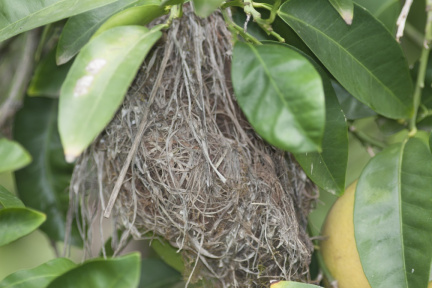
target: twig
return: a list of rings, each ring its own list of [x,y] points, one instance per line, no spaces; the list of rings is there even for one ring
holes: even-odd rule
[[[397,20],[397,24],[398,28],[396,35],[396,39],[399,43],[400,41],[400,39],[403,35],[404,30],[406,21],[412,4],[413,2],[413,0],[406,0],[404,5],[399,16]]]
[[[168,60],[168,57],[164,57],[163,63],[161,64],[161,68],[154,85],[149,99],[136,135],[121,171],[112,192],[108,203],[106,208],[104,212],[104,217],[109,218],[114,204],[117,198],[119,192],[122,185],[128,169],[129,169],[132,158],[135,156],[137,149],[140,144],[147,125],[147,118],[152,104],[161,82],[163,74],[164,68],[167,64]],[[167,50],[167,54],[171,53],[172,48],[173,44],[171,44]]]
[[[427,21],[425,27],[425,37],[421,54],[420,59],[420,64],[414,93],[413,98],[413,107],[414,109],[413,114],[409,122],[409,127],[410,129],[409,136],[414,136],[417,131],[416,125],[418,110],[420,105],[421,99],[421,93],[424,86],[424,82],[426,74],[426,70],[429,56],[431,42],[432,40],[432,0],[427,0],[426,5],[427,17]]]

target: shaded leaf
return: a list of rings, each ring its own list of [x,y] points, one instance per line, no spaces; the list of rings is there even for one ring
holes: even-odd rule
[[[413,113],[412,100],[412,93],[413,87],[407,64],[400,46],[384,26],[363,9],[355,5],[354,12],[355,20],[351,26],[346,25],[333,8],[327,1],[315,0],[309,0],[308,5],[304,5],[304,0],[292,0],[283,4],[278,12],[279,16],[289,25],[290,25],[340,83],[355,97],[378,113],[390,118],[408,118]]]
[[[379,116],[379,117],[376,118],[377,127],[378,126],[380,130],[385,136],[389,136],[401,131],[407,126],[402,123],[399,123],[398,121]]]
[[[185,1],[183,0],[162,0],[161,6],[165,6],[176,5],[181,4]]]
[[[2,12],[0,15],[0,42],[22,32],[75,15],[79,14],[92,9],[114,2],[115,0],[94,0],[90,1],[86,0],[77,0],[73,1],[67,0],[41,0],[37,1],[29,0],[3,0],[1,4],[0,9]]]
[[[0,282],[0,288],[44,288],[55,278],[68,271],[76,266],[71,260],[64,258],[56,258],[36,267],[32,269],[28,269],[19,271],[7,276],[4,280]]]
[[[45,221],[46,217],[44,214],[34,210],[22,207],[13,207],[11,208],[6,208],[0,209],[0,246],[2,246],[18,239],[30,233],[35,230]]]
[[[267,142],[281,149],[296,153],[308,152],[320,150],[321,143],[324,126],[324,94],[320,76],[311,63],[297,52],[287,47],[279,45],[267,45],[255,46],[237,41],[234,48],[232,66],[232,79],[234,89],[239,105],[254,128]]]
[[[432,153],[432,133],[431,131],[429,138],[429,147]]]
[[[198,16],[203,18],[207,17],[219,7],[224,1],[225,0],[192,0],[194,6],[194,10],[195,12]]]
[[[156,0],[119,0],[108,5],[71,17],[67,22],[60,37],[57,49],[57,63],[61,64],[65,63],[75,56],[84,45],[95,35],[96,31],[99,34],[106,30],[117,26],[124,25],[138,24],[145,25],[153,19],[162,15],[163,9],[159,8],[160,2]],[[121,17],[123,21],[119,21],[119,17],[114,17],[115,14],[132,7],[140,6],[143,5],[141,9],[145,9],[145,13],[138,14],[131,17]]]
[[[70,270],[53,280],[46,288],[74,288],[78,287],[83,288],[104,288],[108,287],[125,288],[130,288],[137,287],[139,282],[140,262],[140,255],[137,253],[133,253],[122,257],[107,259],[101,259],[99,258],[90,260],[77,267]]]
[[[18,143],[14,141],[9,140],[6,138],[0,138],[0,173],[16,170],[25,166],[29,164],[32,160],[31,155]]]
[[[184,271],[184,262],[180,252],[175,248],[169,244],[166,240],[162,239],[155,239],[151,241],[151,246],[153,249],[159,256],[163,261],[173,268],[181,273],[185,272]]]
[[[348,156],[348,127],[343,113],[330,81],[323,71],[320,73],[323,82],[325,97],[326,120],[321,153],[315,152],[294,155],[296,159],[310,179],[318,186],[332,194],[343,194],[345,187],[345,179]]]
[[[374,111],[366,105],[361,102],[354,97],[347,91],[341,85],[335,81],[331,81],[332,85],[345,116],[349,119],[352,120],[364,118],[377,115]]]
[[[23,207],[25,207],[21,200],[13,194],[9,192],[6,188],[0,185],[0,208]]]
[[[318,288],[322,286],[317,286],[315,285],[297,282],[287,281],[278,281],[270,284],[270,288]]]
[[[53,49],[40,61],[36,68],[30,83],[27,93],[30,96],[40,96],[57,98],[59,96],[61,87],[71,66],[71,62],[64,65],[57,66],[55,56],[56,51],[57,50]]]
[[[65,230],[66,214],[68,209],[69,201],[68,188],[73,168],[73,166],[65,162],[63,152],[58,133],[57,126],[57,120],[58,100],[40,97],[36,98],[32,98],[26,97],[23,109],[18,112],[15,118],[14,129],[14,138],[18,141],[29,151],[33,158],[33,162],[28,166],[23,169],[16,172],[17,190],[21,200],[28,206],[43,212],[48,216],[47,221],[40,227],[52,240],[59,241],[64,240]],[[72,243],[77,244],[81,242],[81,238],[76,230],[72,230]]]
[[[139,287],[142,288],[163,288],[170,287],[170,285],[180,282],[182,279],[182,274],[177,271],[159,259],[143,259],[141,263],[141,275]]]
[[[110,121],[122,101],[127,90],[144,58],[154,44],[161,36],[161,31],[149,31],[146,27],[136,26],[124,26],[111,29],[101,34],[84,47],[74,62],[62,87],[59,108],[59,129],[67,161],[72,161],[81,154]]]
[[[346,24],[350,25],[352,24],[353,16],[353,11],[354,7],[353,2],[352,0],[329,0],[329,1],[339,14],[346,23]]]
[[[429,186],[432,181],[432,156],[429,150],[423,142],[415,137],[403,142],[390,146],[372,158],[363,171],[359,179],[355,195],[354,218],[355,237],[363,269],[368,280],[373,288],[396,287],[426,287],[428,282],[432,253],[430,242],[432,238],[432,222],[430,218],[432,207],[432,191]]]
[[[396,32],[397,24],[397,19],[401,10],[400,1],[396,0],[382,0],[378,1],[374,0],[354,0],[354,2],[367,9],[372,15],[383,23],[388,30],[394,34]]]

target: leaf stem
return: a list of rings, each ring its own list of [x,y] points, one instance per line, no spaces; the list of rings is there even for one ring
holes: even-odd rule
[[[240,35],[245,41],[250,42],[254,44],[261,45],[262,43],[254,37],[251,35],[245,32],[243,28],[238,25],[233,21],[228,13],[227,9],[222,9],[222,13],[228,29],[230,30],[233,35]]]
[[[409,126],[410,130],[409,135],[411,137],[415,135],[417,131],[416,125],[417,115],[421,100],[421,93],[424,86],[424,82],[429,55],[431,42],[432,42],[432,0],[427,0],[426,6],[427,16],[427,20],[425,28],[425,36],[424,40],[421,54],[420,59],[420,65],[417,79],[413,98],[413,102],[414,110],[413,115],[410,120]]]

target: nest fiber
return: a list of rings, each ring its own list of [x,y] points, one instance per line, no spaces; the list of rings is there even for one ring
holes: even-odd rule
[[[124,178],[113,212],[116,225],[139,239],[148,238],[149,232],[166,240],[180,251],[186,265],[185,281],[191,283],[204,279],[212,282],[212,287],[269,287],[269,280],[307,280],[312,246],[305,230],[307,213],[314,196],[313,187],[290,156],[264,142],[251,128],[236,104],[230,82],[231,36],[218,12],[204,20],[185,10],[183,17],[175,21],[158,45],[147,58],[129,91],[122,106],[106,130],[82,156],[76,166],[71,187],[71,195],[88,208],[79,210],[87,221],[94,221],[97,209],[103,210],[136,139],[140,126],[144,132]]]

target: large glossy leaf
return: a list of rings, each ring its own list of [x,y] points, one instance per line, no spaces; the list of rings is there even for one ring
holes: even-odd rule
[[[14,141],[9,140],[6,138],[0,138],[0,173],[16,170],[25,166],[29,164],[32,159],[29,153],[18,143]]]
[[[314,152],[293,155],[311,180],[317,185],[323,189],[333,194],[343,194],[345,187],[345,179],[348,156],[348,129],[345,117],[334,91],[330,80],[322,70],[321,77],[324,85],[326,117],[324,134],[322,144],[322,153]]]
[[[373,16],[379,20],[385,25],[387,29],[393,33],[396,31],[397,24],[396,26],[397,19],[401,9],[400,1],[396,0],[382,0],[378,1],[374,0],[354,0],[354,2],[367,9]]]
[[[36,229],[45,221],[46,217],[44,214],[34,210],[23,207],[12,207],[10,208],[6,208],[0,209],[0,246],[2,246],[18,239],[28,234]]]
[[[55,278],[68,271],[76,266],[71,260],[64,258],[56,258],[32,269],[28,269],[19,271],[7,276],[4,280],[0,282],[0,288],[44,288]]]
[[[7,189],[0,185],[0,209],[2,208],[21,207],[25,207],[21,200],[17,197],[8,191]]]
[[[56,98],[59,96],[61,87],[71,66],[71,63],[59,66],[56,63],[55,54],[57,50],[53,49],[40,61],[36,68],[29,86],[27,93],[30,96],[36,96],[51,97]]]
[[[100,33],[106,30],[108,26],[112,28],[113,27],[123,25],[140,24],[144,25],[148,23],[151,17],[142,17],[138,20],[137,17],[132,17],[126,18],[127,22],[114,21],[114,19],[110,19],[113,15],[128,8],[144,5],[147,14],[154,15],[155,18],[161,15],[153,12],[163,11],[163,9],[159,7],[160,1],[154,0],[120,0],[110,4],[72,17],[67,21],[61,34],[57,48],[57,63],[61,64],[65,63],[78,53],[81,48],[85,45],[96,32]],[[156,11],[150,11],[155,9],[151,6],[157,6]],[[106,26],[105,29],[100,29],[102,26]]]
[[[353,12],[354,8],[353,1],[351,0],[329,0],[330,2],[346,23],[350,25],[352,23],[353,17]]]
[[[127,90],[144,58],[154,44],[161,36],[161,31],[149,31],[146,27],[136,26],[121,26],[106,31],[86,45],[75,60],[62,87],[59,108],[59,129],[67,161],[73,161],[88,146],[110,121],[122,101]]]
[[[366,166],[359,179],[356,191],[354,211],[354,219],[355,237],[363,269],[368,280],[373,288],[395,287],[406,288],[426,287],[429,277],[429,271],[432,255],[432,247],[430,243],[432,236],[432,224],[430,220],[432,208],[432,192],[431,188],[432,178],[432,156],[426,145],[420,139],[412,138],[407,141],[390,146],[374,157]]]
[[[308,0],[306,6],[304,0],[292,0],[283,4],[278,12],[280,17],[289,25],[290,25],[340,83],[355,97],[379,113],[390,118],[407,118],[413,113],[412,102],[412,93],[413,87],[407,64],[400,46],[385,27],[365,10],[355,5],[354,11],[355,19],[351,26],[346,25],[333,8],[327,1],[317,0]]]
[[[92,9],[114,2],[115,0],[94,0],[90,1],[86,0],[76,0],[72,1],[68,0],[41,0],[37,1],[29,0],[3,0],[0,3],[0,42],[22,32],[75,15],[79,14]]]
[[[18,194],[25,205],[43,212],[48,216],[47,220],[40,228],[53,240],[59,241],[64,240],[66,216],[69,202],[68,189],[73,168],[72,165],[65,163],[63,152],[57,129],[57,118],[58,100],[46,98],[32,98],[26,97],[23,109],[17,113],[14,125],[14,137],[18,141],[29,151],[33,158],[33,162],[25,168],[16,172],[16,179]],[[72,243],[80,243],[80,237],[77,231],[73,231],[72,238]]]
[[[86,262],[79,266],[68,271],[51,282],[46,288],[74,288],[78,287],[83,288],[105,288],[109,287],[122,288],[132,288],[138,286],[140,274],[140,255],[137,253],[133,253],[122,257],[107,259],[93,259]]]
[[[141,274],[139,288],[164,288],[171,287],[171,285],[180,282],[182,279],[182,275],[177,271],[169,266],[160,259],[143,259],[141,263]]]
[[[366,105],[362,103],[354,97],[344,88],[340,84],[335,81],[331,81],[332,85],[337,97],[343,111],[347,119],[353,120],[358,119],[364,118],[377,115],[374,111]]]
[[[254,46],[241,42],[237,42],[234,48],[232,66],[232,81],[238,103],[253,127],[267,142],[281,149],[296,153],[310,152],[320,150],[325,119],[324,94],[320,76],[311,63],[299,53],[287,47],[279,45],[268,45]]]
[[[287,281],[278,281],[270,284],[270,288],[318,288],[322,286],[317,286],[315,285],[297,282]]]
[[[192,0],[194,6],[194,10],[197,15],[203,18],[207,17],[215,10],[221,5],[224,0]]]

